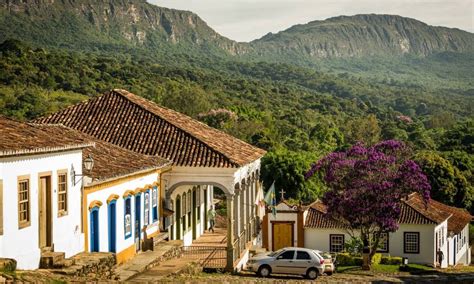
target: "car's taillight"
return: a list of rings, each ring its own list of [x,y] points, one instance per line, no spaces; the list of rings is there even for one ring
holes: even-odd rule
[[[323,264],[324,263],[324,259],[320,259],[320,264]]]

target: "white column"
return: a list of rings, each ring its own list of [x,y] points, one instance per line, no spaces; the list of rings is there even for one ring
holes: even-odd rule
[[[234,250],[233,244],[234,242],[234,196],[228,195],[226,196],[227,208],[227,226],[228,224],[227,231],[227,253],[226,270],[231,272],[232,270],[233,272]]]

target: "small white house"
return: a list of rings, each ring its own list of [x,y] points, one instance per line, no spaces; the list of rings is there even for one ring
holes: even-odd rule
[[[61,130],[56,128],[42,129],[32,124],[23,123],[0,117],[0,257],[16,259],[18,269],[35,269],[39,267],[42,251],[64,252],[67,258],[83,251],[84,247],[84,238],[81,211],[81,184],[75,182],[71,174],[71,168],[77,169],[77,174],[81,174],[82,164],[82,149],[94,144],[85,139],[64,136]]]
[[[386,255],[406,257],[410,263],[416,263],[430,265],[438,265],[437,254],[438,250],[443,252],[444,258],[440,266],[445,267],[449,265],[470,264],[470,247],[468,243],[468,227],[472,217],[466,210],[448,206],[431,199],[426,205],[419,194],[411,194],[408,199],[403,201],[401,215],[399,221],[400,227],[396,232],[384,234],[379,252]],[[308,206],[291,206],[282,201],[277,207],[277,215],[264,219],[264,244],[267,249],[272,250],[282,247],[291,246],[298,246],[332,252],[340,252],[344,250],[344,245],[351,237],[348,232],[341,224],[330,218],[327,214],[326,206],[319,200]],[[278,231],[284,223],[288,227],[293,226],[291,233]],[[304,216],[304,223],[302,227],[295,217],[299,214]],[[304,231],[303,235],[297,231]]]

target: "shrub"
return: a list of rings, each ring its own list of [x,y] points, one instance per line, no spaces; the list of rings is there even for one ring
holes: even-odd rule
[[[352,237],[350,240],[345,243],[345,250],[352,255],[359,255],[362,253],[363,243],[360,237]]]
[[[339,266],[361,266],[363,262],[362,257],[358,256],[353,256],[348,253],[338,253],[336,259],[338,267]]]
[[[400,257],[382,256],[380,262],[380,264],[389,265],[401,265],[402,263],[402,258]]]
[[[377,265],[381,263],[382,255],[381,253],[375,253],[372,259],[372,263],[373,265]]]

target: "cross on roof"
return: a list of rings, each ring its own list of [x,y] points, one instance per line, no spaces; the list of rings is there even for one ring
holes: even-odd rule
[[[284,197],[285,192],[286,193],[282,188],[280,191],[281,196],[281,200],[282,200],[286,199]]]

